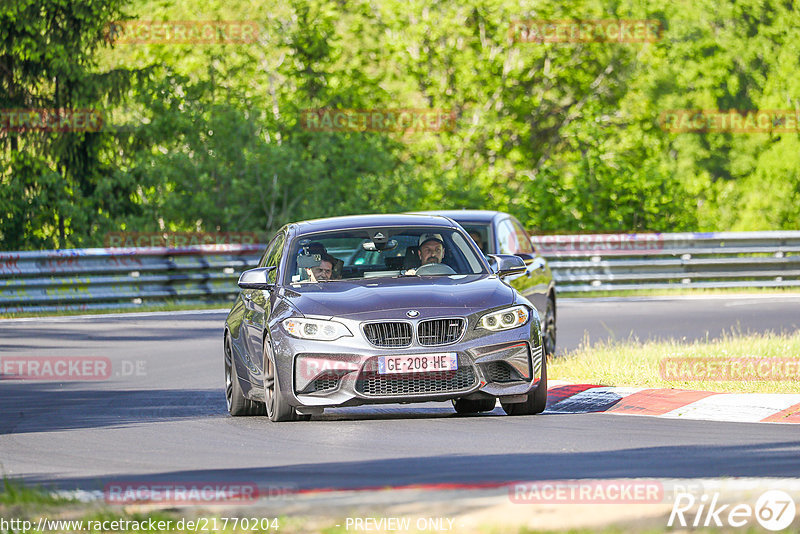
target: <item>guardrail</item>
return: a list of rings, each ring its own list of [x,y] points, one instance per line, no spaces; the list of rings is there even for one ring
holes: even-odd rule
[[[538,251],[548,259],[560,292],[689,288],[800,287],[800,231],[772,231],[764,232],[677,233],[669,234],[613,234],[536,236],[532,240]]]
[[[0,313],[16,312],[137,308],[143,304],[167,301],[180,304],[212,303],[223,304],[233,299],[237,290],[235,283],[240,272],[256,264],[263,249],[261,244],[228,244],[170,248],[166,247],[73,249],[52,251],[0,252]],[[800,231],[734,232],[712,233],[561,235],[534,236],[533,244],[548,260],[560,292],[679,288],[756,287],[800,287]]]
[[[234,299],[237,290],[236,283],[240,272],[256,264],[264,246],[257,244],[200,245],[176,248],[163,247],[71,249],[48,251],[0,252],[0,312],[8,313],[38,311],[117,309],[135,308],[145,303],[166,302],[181,304],[222,303]]]

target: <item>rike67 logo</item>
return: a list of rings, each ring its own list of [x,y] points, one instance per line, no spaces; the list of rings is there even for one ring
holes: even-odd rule
[[[681,493],[676,496],[667,525],[669,527],[743,527],[747,525],[751,526],[754,519],[762,528],[772,531],[777,531],[785,529],[793,522],[796,512],[795,502],[789,494],[780,490],[769,490],[759,496],[754,506],[747,504],[720,504],[720,493],[715,493],[709,498],[709,494],[704,494],[698,497],[690,493]]]

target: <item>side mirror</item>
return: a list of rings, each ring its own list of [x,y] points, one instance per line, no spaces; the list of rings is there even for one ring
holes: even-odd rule
[[[501,278],[512,275],[526,273],[526,266],[524,260],[518,256],[514,255],[498,254],[493,255],[488,255],[490,265],[495,273]]]
[[[528,265],[534,261],[535,257],[535,255],[528,253],[518,253],[517,256],[523,259],[524,263]]]
[[[534,259],[529,266],[530,269],[535,271],[536,270],[540,270],[545,268],[546,266],[546,260],[543,258],[539,256],[540,257],[535,257]]]
[[[274,284],[270,283],[268,277],[270,272],[276,269],[275,265],[268,267],[251,269],[243,272],[240,276],[238,282],[238,286],[242,289],[255,289],[268,290],[273,288]]]
[[[524,261],[524,263],[526,266],[529,277],[533,271],[540,270],[544,268],[546,264],[545,259],[540,256],[534,254],[526,253],[519,253],[515,255],[519,257]]]

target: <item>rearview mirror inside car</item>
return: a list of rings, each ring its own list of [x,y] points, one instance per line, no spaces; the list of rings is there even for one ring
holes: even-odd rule
[[[362,244],[362,248],[366,251],[377,251],[392,250],[398,246],[398,242],[395,240],[390,240],[384,243],[370,241],[366,241]]]
[[[313,268],[319,266],[322,258],[321,254],[300,254],[298,257],[298,268]]]

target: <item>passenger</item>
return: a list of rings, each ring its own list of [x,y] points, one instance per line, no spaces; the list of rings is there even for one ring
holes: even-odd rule
[[[344,262],[343,261],[328,254],[325,246],[319,242],[311,242],[303,248],[310,254],[319,254],[324,257],[327,256],[333,267],[332,269],[332,273],[329,277],[330,280],[337,280],[341,279]],[[310,269],[306,269],[307,272]]]
[[[484,251],[482,239],[480,233],[476,230],[471,230],[467,233],[469,233],[470,237],[474,240],[478,247],[481,252],[485,254],[485,251]]]
[[[326,253],[322,256],[327,258],[332,265],[332,272],[329,280],[340,280],[342,277],[342,270],[344,263],[344,261]]]
[[[309,278],[309,281],[313,282],[328,281],[332,279],[333,271],[333,267],[335,260],[334,258],[326,253],[322,253],[320,256],[320,262],[318,266],[304,269]]]

